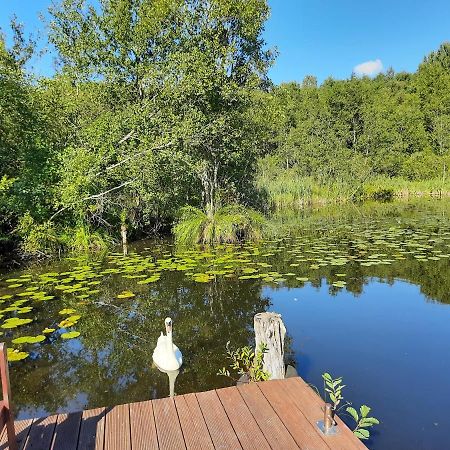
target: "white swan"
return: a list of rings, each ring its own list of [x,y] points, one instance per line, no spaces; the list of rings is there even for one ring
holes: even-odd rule
[[[153,354],[153,361],[158,368],[164,372],[175,371],[181,367],[182,363],[182,354],[178,347],[172,342],[172,322],[171,318],[165,318],[166,336],[161,331],[161,336],[158,337],[157,344]]]

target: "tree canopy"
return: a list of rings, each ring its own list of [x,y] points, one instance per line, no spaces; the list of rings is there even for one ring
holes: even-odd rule
[[[185,205],[202,209],[211,222],[222,206],[237,205],[259,208],[270,203],[276,189],[294,190],[302,195],[313,186],[337,186],[336,192],[357,193],[365,183],[376,178],[415,180],[441,179],[444,186],[449,163],[450,133],[450,54],[448,42],[426,57],[416,73],[395,73],[391,70],[374,78],[329,79],[319,85],[313,75],[298,83],[272,84],[267,73],[276,53],[267,47],[262,36],[269,9],[266,0],[61,0],[51,6],[48,39],[57,52],[57,72],[50,78],[37,78],[27,64],[36,47],[16,20],[12,20],[13,44],[8,46],[3,35],[0,39],[0,233],[3,239],[18,239],[26,251],[47,253],[64,248],[87,248],[101,245],[118,237],[121,223],[127,226],[134,237],[171,228]]]

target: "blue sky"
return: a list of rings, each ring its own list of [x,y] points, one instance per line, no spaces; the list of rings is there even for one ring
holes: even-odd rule
[[[295,80],[300,81],[308,74],[316,75],[320,82],[329,76],[340,79],[349,77],[356,66],[363,64],[360,68],[361,73],[375,73],[382,68],[393,67],[395,71],[414,71],[425,55],[439,46],[443,41],[450,40],[450,0],[444,0],[358,0],[268,0],[272,10],[271,17],[266,26],[265,37],[269,46],[277,46],[279,53],[275,66],[271,70],[270,75],[276,83]],[[5,28],[11,15],[15,13],[25,25],[27,30],[35,32],[41,27],[38,18],[38,13],[46,10],[51,0],[0,0],[0,27]],[[52,57],[49,55],[33,64],[37,72],[46,75],[52,72]]]

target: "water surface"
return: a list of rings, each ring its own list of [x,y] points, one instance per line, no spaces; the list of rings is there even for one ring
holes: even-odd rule
[[[304,212],[296,216],[280,216],[273,219],[274,238],[257,245],[223,246],[213,249],[178,249],[169,243],[149,241],[138,243],[127,257],[115,252],[97,261],[84,258],[73,258],[4,275],[0,282],[2,326],[16,318],[32,320],[13,328],[1,328],[9,346],[28,355],[25,359],[11,363],[13,398],[18,418],[97,407],[166,396],[170,393],[168,377],[151,366],[151,356],[166,315],[174,319],[175,343],[183,350],[184,366],[176,381],[175,392],[180,394],[225,386],[231,382],[215,373],[227,364],[225,350],[227,340],[235,347],[252,343],[253,315],[270,309],[282,314],[288,330],[288,353],[305,380],[321,388],[321,372],[344,377],[346,398],[358,407],[363,403],[370,405],[381,423],[374,432],[368,447],[375,449],[441,449],[449,447],[446,431],[450,425],[447,406],[450,395],[450,263],[450,234],[449,205],[443,202],[421,202],[412,204],[370,205]],[[46,335],[41,343],[13,343],[18,337]],[[80,332],[78,338],[62,339],[63,333]],[[45,327],[56,331],[43,333]]]

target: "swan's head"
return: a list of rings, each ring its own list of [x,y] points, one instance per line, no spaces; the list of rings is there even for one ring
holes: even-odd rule
[[[168,317],[168,318],[165,319],[165,325],[166,331],[167,333],[171,333],[172,331],[172,319]]]

